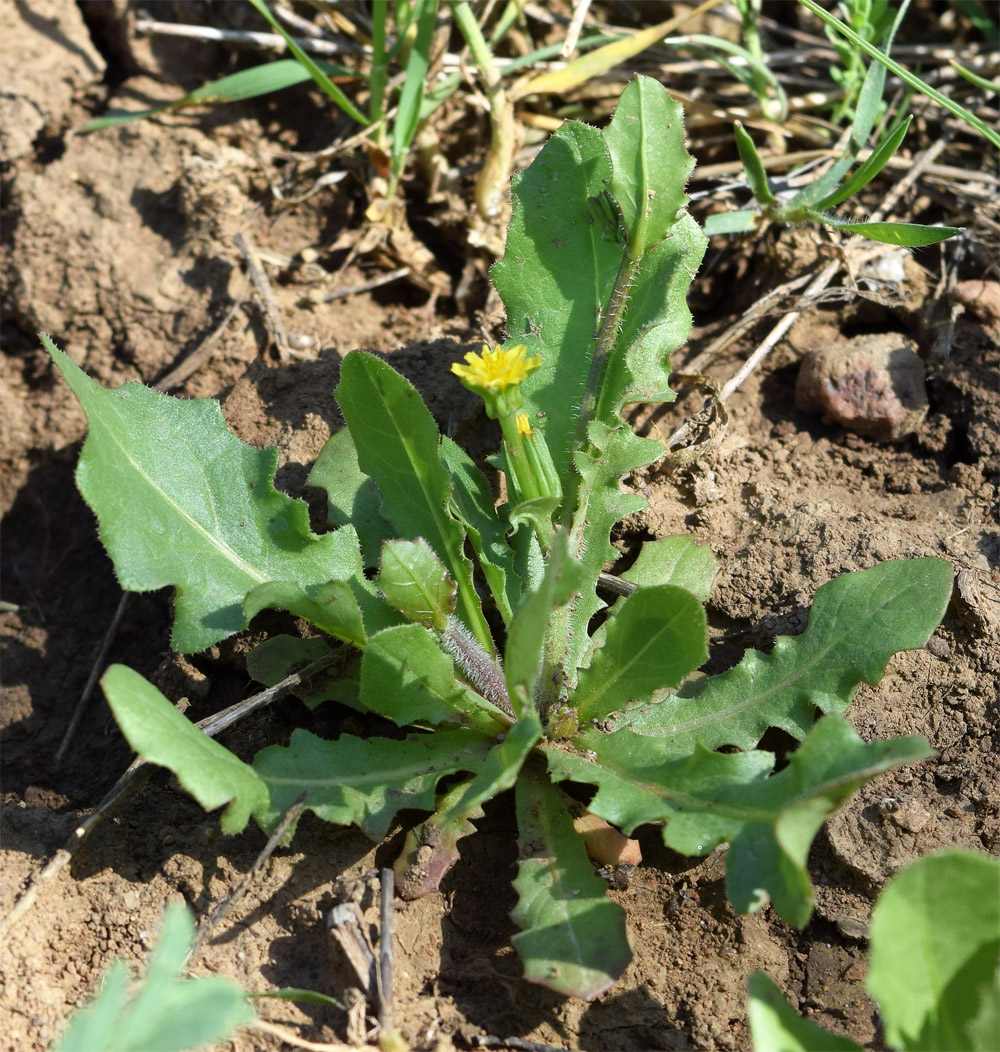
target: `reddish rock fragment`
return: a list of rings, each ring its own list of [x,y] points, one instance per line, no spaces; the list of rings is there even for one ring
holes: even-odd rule
[[[1000,282],[981,280],[967,280],[957,284],[955,288],[955,299],[966,307],[983,323],[996,322],[1000,319]]]
[[[910,341],[898,334],[868,334],[805,354],[799,372],[796,387],[796,406],[803,411],[822,414],[827,422],[837,423],[854,432],[881,442],[897,441],[914,432],[926,416],[928,404],[924,380],[924,366]]]

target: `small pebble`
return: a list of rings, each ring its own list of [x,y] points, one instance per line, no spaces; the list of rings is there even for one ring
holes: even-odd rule
[[[800,410],[821,414],[827,421],[839,424],[851,431],[880,442],[898,441],[915,431],[926,415],[928,407],[923,364],[909,340],[897,334],[867,334],[809,353],[803,358],[796,385],[796,405]]]
[[[955,289],[955,298],[983,323],[1000,321],[1000,281],[968,280],[958,283]]]

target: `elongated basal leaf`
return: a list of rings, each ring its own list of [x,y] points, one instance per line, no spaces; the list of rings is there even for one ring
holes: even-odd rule
[[[726,755],[695,747],[690,756],[671,756],[668,745],[660,739],[639,737],[626,728],[607,735],[591,728],[574,738],[579,753],[543,746],[552,777],[598,785],[598,792],[587,808],[629,834],[641,823],[663,821],[665,843],[678,852],[701,856],[723,841],[732,843],[727,858],[727,892],[735,907],[744,913],[759,908],[769,897],[780,915],[798,927],[808,920],[812,898],[805,860],[812,839],[825,817],[867,780],[895,766],[932,754],[922,738],[901,738],[867,744],[838,716],[827,716],[818,723],[781,772],[768,778],[775,757],[763,750]]]
[[[358,464],[376,483],[384,498],[380,514],[394,524],[402,537],[423,537],[444,561],[458,589],[458,612],[484,649],[494,653],[492,639],[472,582],[472,565],[464,554],[465,530],[453,514],[451,478],[439,455],[441,437],[431,415],[411,384],[390,366],[371,355],[357,352],[346,357],[335,393],[356,447]]]
[[[762,972],[756,972],[750,977],[748,1013],[755,1052],[862,1052],[861,1046],[850,1040],[827,1032],[811,1021],[800,1017],[789,1004],[773,981]]]
[[[659,704],[637,708],[612,721],[612,727],[627,726],[638,734],[662,738],[674,754],[688,754],[697,742],[711,749],[730,744],[746,750],[755,746],[768,726],[776,726],[801,739],[812,725],[816,708],[831,714],[845,711],[860,682],[877,685],[891,656],[897,651],[922,647],[939,622],[951,595],[952,571],[948,563],[937,558],[884,562],[868,570],[844,575],[818,588],[806,632],[799,636],[779,638],[770,656],[751,649],[734,669],[699,682],[688,695],[672,697]]]
[[[592,865],[557,790],[539,773],[525,768],[516,784],[518,828],[521,852],[517,877],[513,883],[519,900],[511,915],[521,930],[512,940],[523,960],[526,978],[563,994],[591,999],[606,991],[624,971],[631,959],[622,908],[606,898],[606,884],[594,875]]]
[[[608,622],[603,646],[598,649],[590,666],[581,673],[574,700],[581,721],[599,718],[625,706],[632,699],[645,697],[657,689],[676,686],[708,658],[707,633],[704,608],[689,592],[671,585],[656,585],[638,589],[615,607]]]
[[[304,791],[308,793],[305,806],[325,820],[340,825],[357,824],[376,841],[383,839],[396,813],[403,808],[433,809],[437,782],[451,773],[477,770],[491,747],[491,740],[470,730],[450,731],[413,735],[401,741],[379,738],[366,741],[346,734],[335,741],[326,741],[306,731],[296,729],[287,748],[275,746],[264,749],[254,758],[254,769],[271,791],[270,810],[261,823],[267,828],[273,826]]]
[[[258,815],[266,809],[268,789],[251,768],[189,721],[151,684],[135,671],[123,665],[112,665],[102,677],[101,683],[110,707],[123,734],[133,749],[148,762],[160,765],[172,771],[182,786],[208,811],[226,805],[221,824],[226,833],[238,833],[245,827],[251,813]]]
[[[77,486],[98,518],[102,542],[112,559],[123,589],[147,592],[170,585],[177,588],[172,646],[180,652],[196,652],[248,626],[242,600],[253,587],[268,581],[295,582],[306,588],[350,575],[334,535],[319,537],[310,532],[307,505],[277,492],[273,483],[277,450],[257,450],[239,441],[227,428],[217,401],[207,399],[179,400],[130,382],[111,392],[96,384],[43,334],[42,342],[87,415],[89,429],[76,472]]]

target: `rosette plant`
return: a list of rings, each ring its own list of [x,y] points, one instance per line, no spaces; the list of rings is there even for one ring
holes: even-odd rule
[[[683,536],[649,541],[627,571],[615,577],[611,529],[646,503],[621,480],[665,455],[662,443],[635,435],[621,414],[627,404],[671,401],[669,358],[690,331],[686,296],[707,240],[686,209],[685,182],[694,162],[684,149],[681,109],[658,83],[639,77],[627,87],[606,130],[566,122],[515,182],[506,250],[491,276],[507,310],[507,341],[454,367],[500,425],[501,447],[492,468],[504,473],[506,501],[498,505],[488,475],[438,427],[414,387],[381,358],[364,352],[346,355],[335,394],[346,425],[325,446],[308,480],[327,493],[330,531],[311,533],[305,504],[274,489],[275,450],[255,450],[231,436],[215,401],[178,401],[132,383],[110,392],[96,385],[45,337],[46,348],[87,412],[90,429],[76,476],[125,589],[176,588],[173,646],[194,653],[240,631],[265,607],[288,609],[316,627],[315,637],[269,639],[250,656],[249,670],[263,682],[276,682],[296,663],[341,650],[340,676],[312,691],[309,704],[340,703],[383,717],[402,729],[391,736],[323,739],[304,728],[245,762],[200,732],[137,672],[115,665],[103,677],[104,690],[121,730],[138,753],[169,768],[205,808],[223,807],[222,828],[237,833],[252,818],[269,831],[304,791],[308,808],[327,821],[356,825],[379,841],[404,809],[428,816],[408,832],[396,872],[401,893],[413,897],[437,889],[488,800],[512,789],[519,843],[513,913],[525,978],[566,994],[594,998],[616,981],[630,961],[624,912],[589,858],[573,820],[584,809],[626,834],[653,824],[674,851],[702,856],[727,843],[727,893],[738,911],[755,910],[768,901],[791,925],[805,924],[813,901],[805,858],[824,817],[870,777],[930,752],[919,737],[864,743],[843,716],[859,683],[876,683],[894,651],[924,645],[951,594],[951,568],[939,559],[890,562],[831,581],[818,590],[807,630],[717,676],[695,676],[708,655],[705,607],[716,565],[709,551]],[[783,758],[757,747],[767,728],[779,727],[800,743]]]

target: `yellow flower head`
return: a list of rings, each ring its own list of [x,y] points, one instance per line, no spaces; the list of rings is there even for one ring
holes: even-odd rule
[[[482,393],[495,395],[502,394],[509,388],[518,386],[533,372],[541,366],[541,356],[526,357],[527,349],[523,344],[506,349],[499,347],[490,350],[484,343],[481,354],[470,352],[465,355],[466,366],[454,362],[451,369],[466,385]]]
[[[516,425],[518,433],[525,436],[531,436],[533,432],[528,415],[520,411],[516,416]]]

